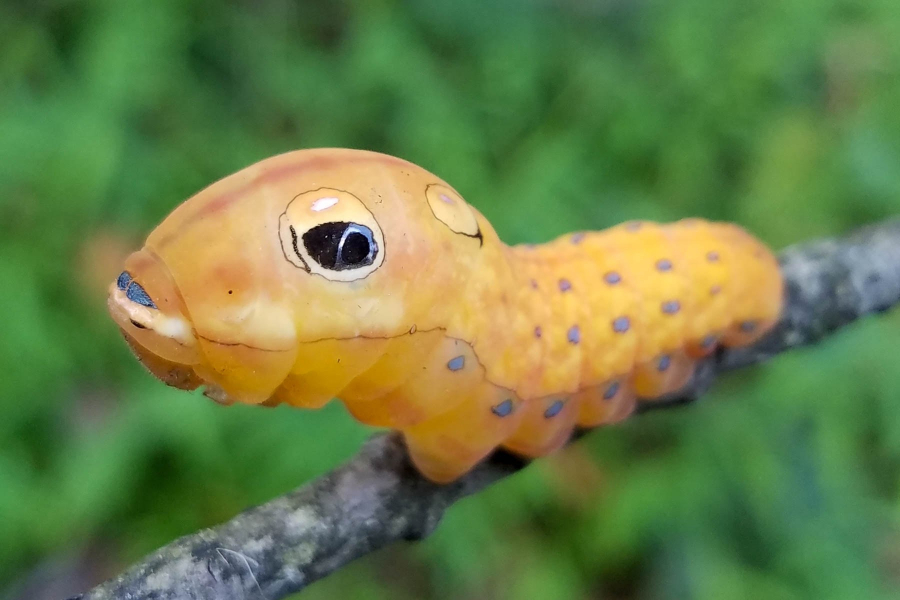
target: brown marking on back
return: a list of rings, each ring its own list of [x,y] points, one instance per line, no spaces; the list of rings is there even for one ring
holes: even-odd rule
[[[173,231],[158,241],[157,248],[161,250],[179,236],[182,231],[187,229],[198,221],[225,210],[235,202],[242,198],[249,189],[264,183],[278,181],[307,168],[313,170],[326,167],[338,161],[352,163],[373,161],[388,164],[395,164],[415,166],[407,161],[396,157],[378,153],[361,151],[357,153],[350,153],[350,156],[315,155],[268,170],[264,170],[250,181],[236,189],[224,193],[210,200],[201,206],[193,213],[186,217],[180,225]]]

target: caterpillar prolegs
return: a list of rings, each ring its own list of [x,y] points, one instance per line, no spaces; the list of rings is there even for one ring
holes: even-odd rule
[[[569,234],[547,244],[508,247],[501,242],[490,224],[447,183],[407,161],[367,151],[323,149],[297,151],[266,159],[215,183],[178,206],[149,236],[144,247],[127,258],[124,271],[110,287],[109,309],[141,363],[167,384],[187,390],[203,386],[218,401],[317,408],[337,396],[358,421],[402,431],[414,462],[424,475],[437,482],[454,481],[498,446],[528,457],[542,456],[563,445],[575,427],[593,427],[625,419],[639,402],[651,402],[684,386],[697,361],[720,345],[737,346],[753,342],[775,323],[781,309],[783,284],[775,258],[763,245],[734,225],[691,219],[668,225],[634,221],[602,232]]]

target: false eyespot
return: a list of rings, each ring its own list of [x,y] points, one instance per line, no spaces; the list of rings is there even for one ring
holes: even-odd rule
[[[311,274],[318,275],[332,281],[347,282],[365,278],[377,269],[385,260],[385,246],[383,233],[374,216],[357,197],[346,191],[328,188],[319,188],[298,195],[292,199],[279,219],[279,233],[283,254],[289,262]]]
[[[476,216],[472,208],[455,192],[447,186],[435,183],[427,186],[426,191],[426,197],[430,208],[435,217],[452,231],[462,235],[477,239],[481,241],[482,237]]]

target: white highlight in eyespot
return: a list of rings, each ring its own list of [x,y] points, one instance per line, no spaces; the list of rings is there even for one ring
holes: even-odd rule
[[[338,203],[339,199],[335,197],[325,197],[315,200],[311,206],[311,210],[315,212],[319,212],[327,209],[332,207]]]

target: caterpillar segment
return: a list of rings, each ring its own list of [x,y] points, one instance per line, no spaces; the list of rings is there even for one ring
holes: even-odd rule
[[[574,430],[616,423],[630,416],[639,402],[650,402],[677,391],[691,378],[696,362],[719,347],[751,344],[773,326],[781,309],[783,286],[776,258],[760,243],[737,226],[690,219],[667,225],[633,221],[602,232],[571,233],[546,244],[508,247],[501,242],[489,223],[446,182],[402,159],[365,151],[327,149],[297,151],[261,161],[208,187],[183,203],[150,234],[144,247],[126,260],[124,271],[110,287],[109,310],[138,359],[164,383],[187,390],[203,386],[216,401],[316,409],[337,397],[361,423],[402,431],[414,465],[436,483],[454,481],[499,447],[526,457],[542,456],[564,445]]]

